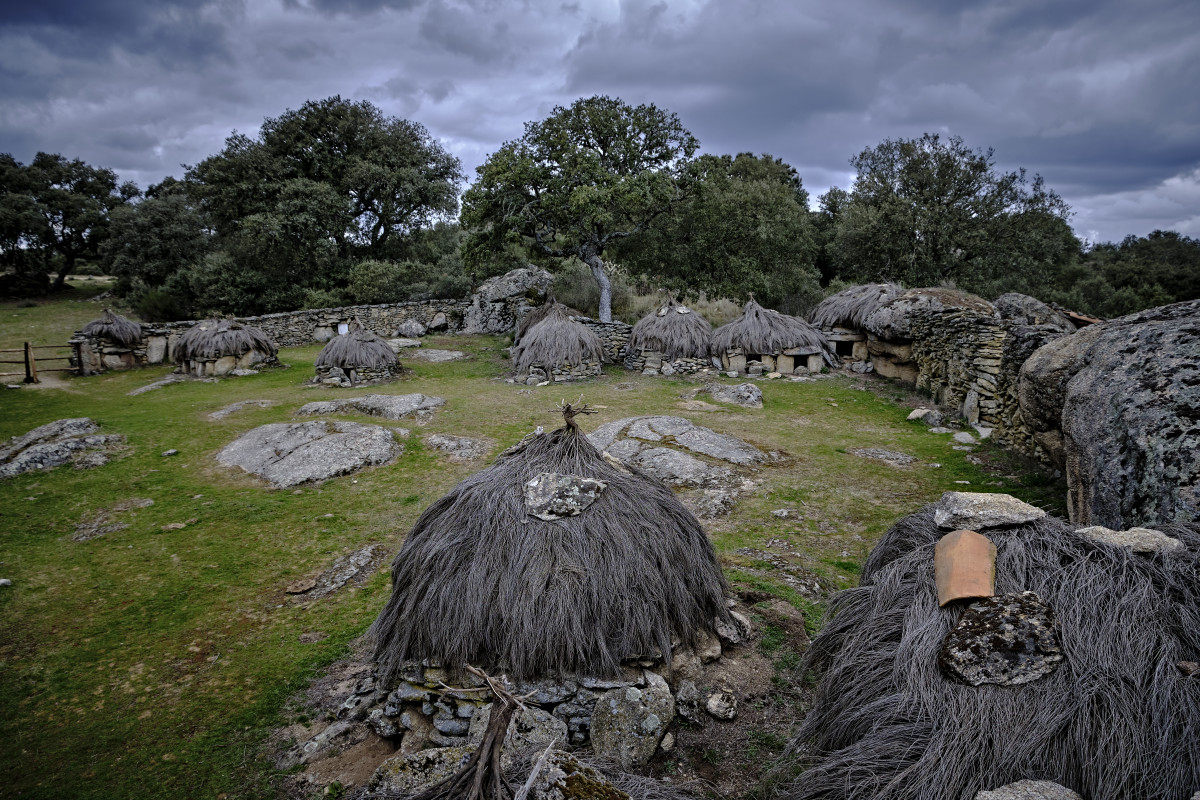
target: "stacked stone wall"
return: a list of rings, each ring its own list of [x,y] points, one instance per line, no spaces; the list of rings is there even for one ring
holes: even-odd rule
[[[598,321],[588,317],[573,316],[572,319],[593,331],[600,338],[608,361],[620,363],[632,332],[632,326],[626,323],[618,321],[606,323]]]
[[[624,366],[628,370],[649,374],[659,374],[668,375],[680,373],[685,374],[693,374],[710,371],[712,367],[711,359],[689,358],[678,358],[672,361],[668,361],[662,352],[639,348],[625,354],[624,361]]]

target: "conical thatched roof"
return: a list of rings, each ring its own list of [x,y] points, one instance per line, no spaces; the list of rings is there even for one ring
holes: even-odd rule
[[[578,366],[587,362],[606,360],[603,345],[598,336],[585,326],[570,319],[561,304],[554,304],[547,312],[543,319],[531,328],[512,350],[515,374],[524,374],[533,366],[552,368],[562,365]]]
[[[406,661],[428,659],[453,669],[471,664],[522,679],[545,676],[615,676],[624,660],[671,652],[672,637],[694,646],[698,631],[713,631],[716,617],[726,619],[725,584],[712,547],[700,525],[664,484],[635,469],[627,470],[609,463],[571,422],[567,428],[528,437],[424,510],[392,564],[392,596],[372,627],[376,659],[386,680]],[[604,483],[595,500],[577,515],[548,520],[531,515],[526,499],[527,485],[545,472]]]
[[[707,359],[710,349],[712,333],[711,325],[701,316],[676,300],[672,295],[660,308],[644,317],[633,327],[627,347],[630,353],[640,349],[664,353],[669,361],[679,358],[694,358]]]
[[[853,286],[828,297],[815,307],[809,316],[812,324],[825,329],[837,326],[854,329],[862,329],[867,317],[882,304],[900,295],[904,290],[899,285],[892,283],[870,283]]]
[[[526,334],[531,329],[545,318],[553,308],[557,307],[569,317],[581,317],[586,315],[579,311],[563,304],[559,303],[551,297],[548,301],[527,311],[523,317],[518,321],[516,333],[514,337],[514,344],[519,343]]]
[[[176,361],[214,360],[224,356],[240,357],[250,351],[256,351],[273,356],[277,353],[277,346],[258,328],[230,320],[209,319],[199,322],[181,336],[175,352]]]
[[[1025,683],[970,685],[952,678],[939,668],[939,651],[969,600],[939,608],[933,563],[935,545],[943,534],[929,508],[899,521],[880,541],[862,569],[861,584],[832,598],[825,626],[808,651],[809,664],[822,678],[814,704],[797,737],[814,759],[784,796],[796,800],[966,798],[1029,776],[1057,782],[1089,798],[1186,798],[1200,786],[1200,675],[1186,675],[1200,657],[1200,526],[1155,526],[1178,541],[1171,552],[1137,553],[1130,547],[1099,541],[1052,517],[983,532],[996,547],[995,589],[998,596],[1032,592],[1052,610],[1064,660],[1050,673]]]
[[[762,307],[751,298],[746,304],[740,317],[714,331],[712,338],[712,354],[719,354],[738,348],[750,354],[775,354],[792,348],[803,348],[809,353],[821,353],[829,364],[836,365],[837,361],[834,348],[821,331],[804,320]]]
[[[386,341],[357,322],[352,322],[347,333],[333,337],[316,357],[315,366],[336,367],[343,369],[374,368],[375,369],[397,365],[397,356]]]
[[[101,318],[92,321],[85,325],[81,331],[84,336],[106,338],[125,347],[133,347],[140,341],[142,334],[142,326],[106,308]]]

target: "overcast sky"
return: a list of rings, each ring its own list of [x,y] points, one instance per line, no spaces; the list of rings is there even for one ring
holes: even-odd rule
[[[1075,232],[1092,241],[1114,241],[1162,227],[1200,238],[1200,4],[1192,0],[1013,0],[969,3],[946,0],[747,0],[667,2],[467,0],[0,0],[0,149],[26,163],[41,149],[114,169],[143,187],[219,151],[232,130],[254,135],[264,118],[331,95],[370,100],[388,114],[420,121],[461,160],[468,174],[503,142],[521,136],[522,125],[580,97],[603,93],[672,110],[711,153],[768,152],[795,166],[813,197],[833,185],[851,187],[850,156],[885,139],[935,132],[961,135],[970,148],[994,148],[997,165],[1037,173],[1073,207]]]

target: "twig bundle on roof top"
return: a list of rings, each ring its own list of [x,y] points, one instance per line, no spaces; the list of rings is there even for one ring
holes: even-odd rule
[[[345,370],[367,368],[378,369],[397,365],[397,356],[386,341],[371,331],[354,322],[350,324],[348,331],[332,338],[318,355],[315,363],[315,367],[335,367]]]
[[[810,322],[821,328],[842,327],[861,330],[867,317],[882,304],[900,295],[904,291],[899,285],[892,283],[870,283],[850,287],[825,299],[813,309],[810,315]]]
[[[626,470],[609,463],[577,428],[567,427],[548,433],[530,435],[487,468],[462,482],[422,513],[392,564],[392,596],[372,627],[375,658],[387,681],[405,661],[428,659],[453,669],[472,664],[520,679],[553,675],[616,676],[624,660],[661,653],[670,659],[672,637],[693,646],[698,631],[713,631],[715,617],[726,618],[725,583],[713,549],[701,526],[664,484],[635,469]],[[544,472],[602,481],[606,486],[579,515],[547,520],[527,514],[525,484]]]
[[[210,319],[199,322],[181,336],[175,354],[176,361],[216,360],[224,356],[240,357],[251,351],[255,351],[273,356],[277,354],[277,347],[261,329],[231,320],[220,320]]]
[[[655,311],[645,316],[633,327],[628,344],[629,352],[644,350],[663,353],[669,362],[680,358],[693,358],[706,359],[709,354],[713,327],[701,316],[693,312],[672,296],[668,296],[667,301]]]
[[[142,335],[142,328],[140,324],[133,322],[121,315],[115,314],[106,308],[103,313],[103,317],[92,321],[83,327],[81,332],[84,336],[104,338],[126,347],[133,347],[140,342]]]
[[[526,374],[531,367],[538,366],[550,369],[564,365],[576,366],[591,362],[601,362],[606,360],[603,344],[597,335],[587,327],[570,319],[561,304],[554,304],[546,313],[543,319],[527,331],[518,344],[513,347],[512,354],[516,374]]]
[[[939,609],[932,563],[935,544],[942,534],[928,509],[900,520],[875,548],[863,569],[860,587],[841,592],[832,599],[827,624],[810,648],[807,665],[824,674],[815,703],[796,739],[814,747],[815,758],[785,796],[794,800],[963,798],[1025,778],[1050,779],[1093,799],[1189,797],[1200,785],[1200,676],[1187,676],[1180,665],[1200,660],[1200,526],[1159,526],[1159,530],[1182,541],[1187,550],[1148,555],[1092,540],[1050,516],[1024,525],[986,531],[997,548],[995,574],[997,595],[1032,591],[1053,610],[1065,660],[1050,674],[1022,685],[968,685],[948,678],[938,668],[938,649],[963,612],[955,603]]]
[[[712,354],[717,355],[738,348],[749,354],[776,354],[792,348],[804,348],[810,353],[821,353],[829,364],[836,365],[837,361],[833,346],[819,329],[801,319],[764,308],[751,298],[744,306],[743,314],[733,321],[715,330],[712,335]]]

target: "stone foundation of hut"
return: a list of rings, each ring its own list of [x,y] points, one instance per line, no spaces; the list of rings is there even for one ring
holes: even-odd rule
[[[225,376],[243,370],[252,370],[260,366],[280,366],[277,357],[254,350],[251,350],[239,357],[231,355],[227,355],[216,359],[197,359],[183,362],[177,369],[178,372],[196,377],[216,377]]]
[[[602,375],[602,366],[600,361],[589,361],[577,365],[563,364],[548,370],[543,366],[535,366],[530,369],[527,374],[517,376],[517,381],[532,385],[548,381],[553,382],[566,382],[591,378]]]
[[[346,370],[338,367],[320,366],[315,367],[316,374],[311,383],[327,386],[347,388],[390,382],[399,379],[402,373],[402,369],[398,363],[393,367],[365,367]]]
[[[732,372],[751,376],[778,373],[786,375],[819,372],[825,365],[821,352],[811,352],[806,348],[793,348],[774,354],[748,354],[741,348],[733,348],[722,353],[720,357],[722,371]]]
[[[144,336],[135,346],[129,347],[114,342],[104,337],[84,336],[78,332],[68,343],[71,347],[70,366],[84,376],[112,371],[133,369],[170,362],[168,355],[168,339],[164,336],[152,336],[144,334],[147,326],[143,325]]]
[[[624,365],[626,369],[650,375],[659,374],[665,375],[678,374],[694,374],[708,371],[714,367],[710,359],[686,358],[679,358],[669,361],[663,352],[640,349],[625,356]]]

